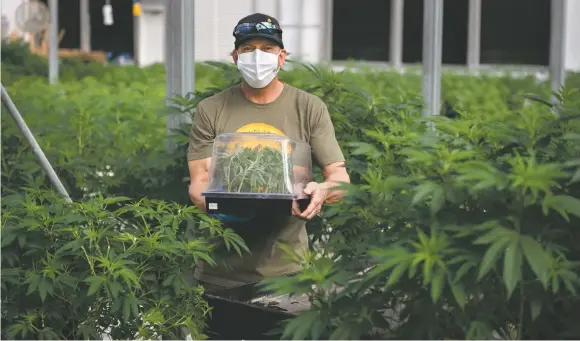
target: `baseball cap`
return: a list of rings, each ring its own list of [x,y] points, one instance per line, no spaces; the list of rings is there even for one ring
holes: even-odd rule
[[[260,13],[256,13],[245,17],[239,21],[234,29],[233,35],[235,38],[235,48],[238,48],[240,44],[241,44],[252,39],[261,38],[265,38],[273,41],[278,44],[281,48],[285,48],[282,39],[282,30],[278,21],[274,18],[265,14]]]

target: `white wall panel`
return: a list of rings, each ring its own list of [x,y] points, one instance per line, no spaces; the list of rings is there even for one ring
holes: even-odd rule
[[[580,0],[568,0],[566,9],[567,13],[566,24],[566,42],[565,65],[566,70],[575,71],[580,71]]]
[[[138,60],[140,66],[146,66],[157,63],[163,63],[165,59],[165,48],[159,48],[165,46],[165,13],[161,11],[149,12],[145,7],[140,18],[139,16],[141,33],[139,37],[138,50]]]
[[[321,29],[316,27],[312,28],[306,27],[308,28],[304,28],[303,33],[304,38],[302,45],[302,52],[303,58],[305,62],[315,63],[319,62],[322,58],[321,53],[322,51],[321,46],[322,42],[322,38]]]
[[[292,25],[299,25],[303,17],[300,11],[300,3],[305,0],[280,0],[281,5],[281,9],[278,20],[281,22],[282,27]]]
[[[277,10],[278,0],[257,0],[257,7],[256,12],[261,13],[275,17],[276,17],[278,12]],[[280,18],[275,18],[278,19]]]
[[[314,25],[321,25],[323,22],[323,18],[324,18],[322,10],[323,8],[323,0],[304,0],[303,20],[303,24],[307,26]]]
[[[231,62],[230,54],[234,47],[233,28],[242,17],[251,14],[253,10],[276,17],[280,22],[284,32],[284,40],[286,47],[292,54],[291,59],[303,60],[315,63],[321,60],[323,38],[323,2],[328,0],[195,0],[195,53],[197,61],[216,60]],[[160,36],[164,36],[165,25],[160,25],[158,18],[143,17],[143,26],[151,26],[142,31],[141,45],[145,47],[140,52],[142,60],[147,63],[160,58],[159,51],[163,51],[163,40],[152,34],[151,29],[158,30]]]
[[[195,0],[195,52],[196,60],[210,60],[214,58],[214,44],[218,44],[212,32],[213,28],[213,7],[212,0]]]
[[[283,28],[284,31],[283,36],[284,44],[287,51],[292,54],[289,58],[294,59],[299,58],[298,54],[300,50],[300,31],[298,28],[290,27]]]
[[[252,0],[212,0],[219,3],[219,16],[215,19],[218,23],[217,25],[219,34],[218,36],[219,46],[217,51],[217,55],[214,55],[214,59],[231,61],[230,54],[234,48],[234,43],[233,30],[238,21],[245,16],[251,14],[252,6]]]

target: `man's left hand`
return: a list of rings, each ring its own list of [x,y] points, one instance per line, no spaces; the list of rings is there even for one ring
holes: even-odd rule
[[[301,218],[310,220],[321,211],[322,204],[324,203],[327,197],[328,190],[324,184],[320,184],[315,182],[308,183],[303,192],[311,197],[310,205],[301,213],[297,207],[296,202],[293,209],[294,214]]]

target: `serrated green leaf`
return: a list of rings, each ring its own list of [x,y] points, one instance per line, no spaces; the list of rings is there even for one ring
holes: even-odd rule
[[[26,244],[27,238],[26,234],[22,234],[18,236],[18,243],[20,248],[23,249],[25,244]]]
[[[434,303],[436,303],[439,299],[443,291],[445,282],[444,280],[445,278],[445,273],[444,269],[440,268],[438,268],[435,272],[433,279],[431,282],[431,296]]]
[[[94,295],[101,287],[105,280],[105,278],[101,276],[92,276],[86,279],[86,281],[90,283],[87,295],[90,296]]]
[[[2,232],[1,237],[1,247],[5,247],[9,245],[16,239],[18,235],[16,233],[12,232]]]
[[[313,324],[319,317],[319,312],[314,310],[312,311],[307,311],[299,313],[296,317],[290,319],[283,332],[282,339],[288,339],[288,337],[292,337],[293,340],[305,340],[308,336],[310,329]]]
[[[463,310],[467,302],[467,295],[465,291],[464,286],[460,283],[455,283],[449,282],[450,287],[453,295],[457,303],[460,307]]]
[[[432,199],[431,198],[430,208],[430,212],[432,216],[435,216],[443,207],[445,203],[446,199],[446,194],[444,188],[440,186],[437,186],[437,188],[433,190]]]
[[[174,274],[169,274],[164,280],[162,283],[163,286],[165,287],[170,286],[173,282],[176,276],[176,274],[172,273]]]
[[[501,226],[499,226],[494,228],[490,231],[484,235],[478,238],[474,241],[473,242],[474,245],[479,245],[488,244],[492,243],[498,239],[501,238],[511,235],[515,232],[514,231]]]
[[[118,282],[114,280],[108,280],[106,283],[109,289],[111,297],[113,300],[117,300],[118,297],[122,290],[123,289],[121,284]]]
[[[468,261],[461,265],[461,266],[457,271],[455,275],[453,282],[457,282],[461,280],[466,273],[472,268],[476,266],[476,264],[472,262]]]
[[[386,287],[390,287],[398,282],[398,281],[404,273],[405,271],[408,267],[408,263],[406,262],[401,262],[394,268],[388,278],[388,280],[386,284]]]
[[[131,303],[130,296],[125,296],[123,299],[123,320],[125,323],[129,323],[129,319],[131,314]]]
[[[546,290],[548,287],[548,282],[549,278],[547,256],[542,247],[537,241],[532,238],[528,236],[521,236],[521,246],[525,257],[527,262],[536,275],[543,285]]]
[[[522,266],[523,254],[518,240],[513,240],[509,245],[505,252],[503,273],[504,283],[508,293],[508,298],[512,294],[521,278],[522,270]]]
[[[139,316],[139,312],[138,301],[134,296],[130,296],[131,298],[131,309],[133,316]]]
[[[37,290],[38,287],[41,279],[41,276],[37,274],[35,274],[33,275],[25,281],[25,283],[29,283],[29,286],[26,295],[29,295],[36,290]]]
[[[432,279],[432,272],[434,264],[434,263],[433,259],[429,258],[427,258],[424,263],[423,266],[423,285],[427,285]]]
[[[480,267],[478,275],[478,280],[481,280],[489,271],[494,265],[496,261],[498,255],[505,247],[510,241],[509,237],[504,236],[504,237],[494,242],[486,251],[480,264]]]
[[[111,309],[111,313],[116,313],[120,309],[122,304],[122,300],[118,299],[115,299],[113,303]]]
[[[351,142],[347,144],[349,147],[353,148],[350,152],[351,155],[363,155],[368,157],[372,159],[379,157],[381,154],[377,149],[376,147],[370,144],[363,142]]]
[[[569,279],[565,278],[567,279],[563,279],[564,284],[569,292],[573,295],[576,296],[577,294],[576,287],[575,289],[574,282],[577,283],[579,282],[577,280],[573,282]]]
[[[555,195],[546,197],[542,203],[542,210],[546,215],[548,207],[553,209],[557,211],[566,221],[570,221],[568,214],[571,214],[580,217],[580,200],[571,196],[565,195]]]
[[[415,194],[411,202],[411,205],[415,205],[424,200],[429,195],[435,191],[438,186],[437,184],[430,182],[426,182],[416,187],[415,192]]]
[[[119,196],[117,197],[110,197],[103,199],[103,203],[107,205],[123,202],[131,200],[131,198],[123,196]]]
[[[312,340],[318,340],[322,335],[325,331],[327,326],[327,319],[322,316],[319,313],[319,318],[316,319],[311,328],[311,332],[310,335]]]
[[[46,298],[49,288],[50,284],[48,281],[43,279],[44,280],[41,280],[38,286],[38,291],[42,302],[44,302]]]
[[[422,245],[425,246],[429,245],[429,239],[425,233],[421,230],[418,230],[417,233],[419,239]]]

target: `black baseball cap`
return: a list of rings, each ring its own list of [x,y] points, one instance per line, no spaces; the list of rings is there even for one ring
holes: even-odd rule
[[[260,13],[256,13],[245,17],[239,21],[234,29],[233,35],[235,38],[235,47],[236,49],[243,43],[252,39],[261,38],[266,38],[276,43],[282,48],[284,48],[282,37],[282,30],[278,21],[274,18],[268,15]]]

